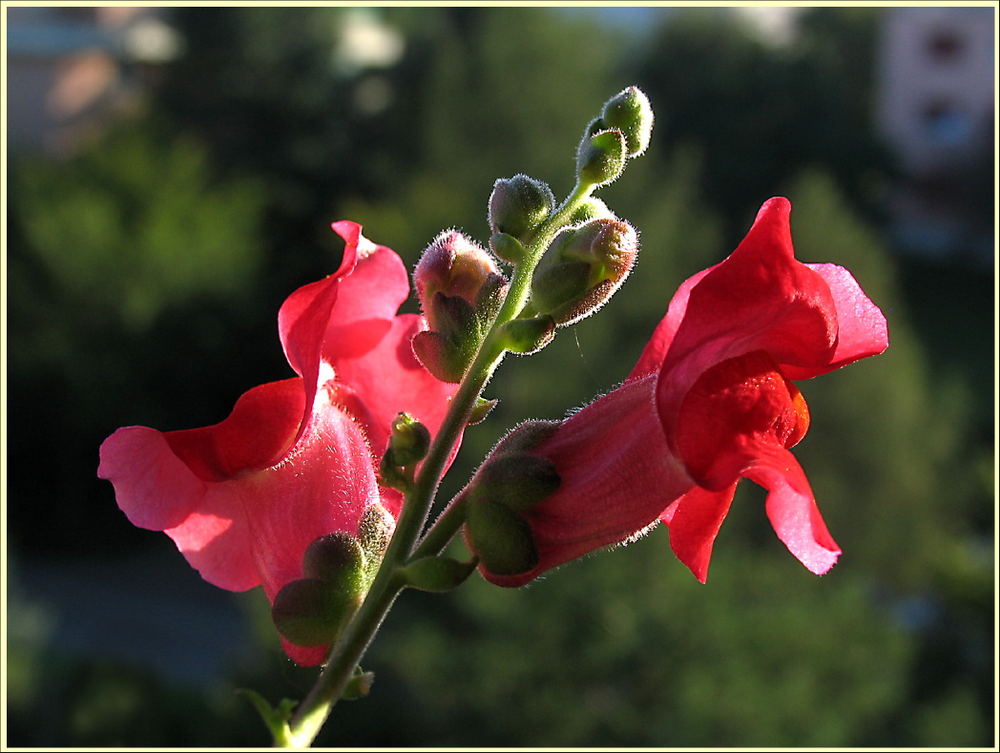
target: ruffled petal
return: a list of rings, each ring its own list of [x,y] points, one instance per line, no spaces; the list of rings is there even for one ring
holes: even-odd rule
[[[714,267],[690,288],[684,308],[667,315],[680,321],[661,364],[657,401],[667,435],[672,444],[678,410],[690,386],[711,366],[732,357],[756,350],[765,350],[776,363],[813,367],[829,364],[836,350],[838,326],[836,306],[828,285],[819,274],[794,259],[789,222],[790,205],[785,198],[773,198],[764,204],[746,237],[726,260]]]
[[[523,515],[530,525],[540,559],[531,571],[514,575],[498,575],[481,568],[484,577],[497,585],[515,587],[525,584],[547,570],[599,548],[631,540],[649,528],[672,502],[690,489],[692,481],[669,451],[652,406],[654,377],[629,382],[577,412],[559,425],[555,433],[530,451],[552,462],[562,481],[556,492]]]
[[[706,583],[711,555],[715,539],[730,508],[738,481],[719,491],[712,491],[699,487],[694,487],[677,501],[668,514],[661,516],[661,521],[668,525],[671,548],[680,561],[686,565],[700,582]]]
[[[830,288],[837,314],[838,336],[836,348],[828,363],[809,368],[787,364],[782,368],[788,378],[795,380],[811,378],[842,367],[860,359],[882,353],[888,346],[888,330],[886,320],[879,308],[866,296],[850,272],[844,268],[833,264],[806,264],[809,268],[821,276]]]
[[[162,530],[179,525],[193,512],[204,495],[206,484],[179,458],[173,453],[165,437],[161,432],[141,425],[119,428],[101,444],[100,461],[97,473],[98,477],[110,481],[114,486],[118,505],[133,525],[150,530]]]
[[[380,498],[371,453],[361,426],[347,413],[331,402],[333,389],[322,389],[306,427],[295,443],[267,467],[243,467],[245,458],[254,454],[250,439],[256,437],[266,449],[258,455],[264,458],[282,444],[278,439],[295,433],[299,404],[288,396],[295,390],[302,396],[302,380],[294,379],[258,387],[243,396],[229,419],[210,428],[164,434],[142,426],[117,430],[102,446],[98,475],[113,482],[119,506],[137,526],[165,531],[207,582],[231,590],[243,590],[261,584],[269,600],[287,583],[302,576],[301,559],[309,542],[331,532],[357,533],[361,515]],[[296,661],[319,655],[316,663],[322,660],[321,650],[293,652]],[[237,437],[236,428],[250,433]],[[255,418],[261,431],[254,435]]]
[[[361,234],[361,227],[354,222],[333,222],[333,228],[346,242],[340,269],[324,279],[299,288],[286,299],[279,312],[279,335],[289,364],[305,380],[307,412],[323,377],[322,361],[336,366],[341,358],[356,359],[377,345],[391,328],[395,312],[410,293],[406,269],[398,255],[387,247],[375,245]]]
[[[204,481],[225,481],[243,472],[268,467],[277,463],[291,446],[300,429],[305,401],[303,379],[293,378],[255,387],[241,395],[228,418],[210,427],[170,432],[164,434],[172,452],[196,475]]]
[[[820,575],[826,573],[836,562],[841,552],[824,523],[805,475],[792,453],[780,447],[772,446],[759,450],[752,464],[744,470],[742,475],[769,490],[766,503],[767,515],[778,537],[801,563],[810,571]]]

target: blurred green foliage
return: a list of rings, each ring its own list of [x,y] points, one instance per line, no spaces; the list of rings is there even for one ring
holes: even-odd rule
[[[441,499],[456,491],[507,426],[528,417],[557,418],[624,379],[680,281],[729,253],[769,195],[789,196],[798,258],[847,266],[887,315],[892,343],[888,353],[803,385],[814,428],[796,450],[844,556],[831,573],[818,579],[802,569],[775,538],[764,516],[761,491],[745,481],[719,539],[708,585],[702,586],[673,557],[663,528],[628,547],[569,564],[520,591],[499,590],[476,578],[446,597],[407,592],[389,617],[364,666],[377,674],[371,697],[338,707],[318,743],[339,746],[951,746],[988,744],[993,730],[993,438],[985,416],[990,336],[969,322],[989,312],[991,286],[976,272],[903,263],[893,255],[878,225],[880,189],[893,173],[870,125],[872,63],[879,16],[875,9],[809,8],[792,47],[767,46],[719,9],[665,13],[645,41],[586,17],[540,8],[368,8],[404,38],[402,56],[390,68],[345,68],[335,51],[353,10],[319,8],[175,9],[187,52],[165,68],[144,116],[124,123],[71,161],[14,161],[9,234],[10,540],[16,557],[128,559],[155,535],[134,530],[114,506],[110,487],[94,478],[99,441],[121,424],[141,423],[168,430],[213,423],[251,386],[288,375],[273,326],[277,307],[291,290],[334,269],[337,247],[328,222],[350,217],[414,265],[421,249],[442,227],[459,227],[484,242],[486,200],[494,179],[523,172],[569,190],[575,143],[603,100],[630,82],[645,86],[659,118],[652,147],[602,196],[643,234],[639,265],[612,302],[529,359],[508,358],[486,394],[501,401],[486,423],[470,429]],[[315,672],[291,667],[280,652],[261,593],[237,596],[260,651],[226,676],[199,688],[161,677],[147,668],[74,653],[54,643],[46,604],[14,589],[8,641],[12,745],[261,745],[266,733],[233,688],[250,686],[272,699],[304,695]]]

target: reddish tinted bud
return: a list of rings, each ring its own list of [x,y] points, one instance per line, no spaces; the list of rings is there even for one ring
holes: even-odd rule
[[[632,268],[638,251],[638,235],[630,224],[624,221],[605,218],[591,221],[579,227],[566,229],[557,236],[536,272],[532,281],[531,300],[536,311],[549,314],[560,325],[572,324],[594,312],[607,301],[619,287]]]
[[[449,297],[458,297],[471,305],[475,304],[482,288],[490,276],[501,276],[494,260],[482,247],[460,232],[449,229],[439,234],[424,251],[414,271],[414,281],[423,311],[433,329],[438,329],[432,303],[435,296],[439,292]]]

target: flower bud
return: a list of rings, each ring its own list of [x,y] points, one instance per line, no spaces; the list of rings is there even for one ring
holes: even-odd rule
[[[440,233],[424,251],[414,270],[414,282],[424,314],[433,329],[439,329],[432,303],[437,293],[461,299],[470,305],[475,304],[482,288],[491,276],[502,277],[496,264],[490,255],[470,238],[455,230],[448,230]]]
[[[548,314],[560,325],[571,324],[592,313],[610,298],[630,271],[638,251],[638,235],[631,225],[624,221],[605,218],[590,221],[581,226],[565,229],[556,237],[533,276],[531,292],[531,303],[536,311]]]
[[[481,564],[490,572],[502,575],[511,575],[531,570],[539,560],[529,524],[514,511],[505,505],[483,499],[469,499],[466,510],[466,537],[471,550],[478,556]]]
[[[407,413],[401,412],[396,417],[392,423],[391,428],[389,451],[392,455],[392,462],[399,466],[408,466],[416,463],[423,459],[429,449],[430,441],[430,434],[426,427]]]
[[[604,106],[601,118],[606,127],[621,131],[625,139],[627,157],[634,157],[643,153],[649,144],[654,120],[653,112],[647,97],[641,90],[634,86],[630,86],[609,100]]]
[[[271,609],[272,619],[277,629],[285,639],[294,644],[305,647],[320,646],[333,642],[346,622],[361,603],[363,593],[339,590],[326,581],[313,578],[305,578],[289,582],[276,595]]]
[[[623,171],[627,155],[625,137],[620,130],[605,130],[597,133],[584,140],[579,147],[577,157],[577,174],[582,183],[595,186],[603,186],[615,180]]]
[[[442,381],[457,383],[461,381],[501,304],[507,282],[488,253],[464,235],[455,231],[444,231],[425,250],[414,272],[414,279],[423,312],[430,329],[416,334],[412,340],[413,353],[433,375]]]
[[[510,179],[497,179],[490,197],[488,208],[488,221],[493,232],[505,233],[519,239],[523,238],[552,212],[555,206],[555,197],[547,184],[519,173]]]

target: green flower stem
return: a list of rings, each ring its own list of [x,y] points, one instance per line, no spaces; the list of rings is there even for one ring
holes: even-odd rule
[[[591,193],[594,186],[578,182],[570,196],[531,236],[525,260],[516,266],[503,304],[451,403],[449,410],[431,446],[411,489],[407,494],[401,514],[379,570],[361,607],[331,651],[326,664],[313,687],[292,716],[286,734],[275,736],[275,745],[281,747],[309,747],[352,677],[357,666],[394,601],[404,586],[398,572],[411,558],[418,538],[425,525],[448,460],[482,392],[505,353],[502,343],[502,327],[521,313],[529,295],[532,276],[540,258],[557,232],[568,220],[577,205]],[[463,522],[462,499],[458,498],[430,530],[417,553],[436,553],[442,550]]]

